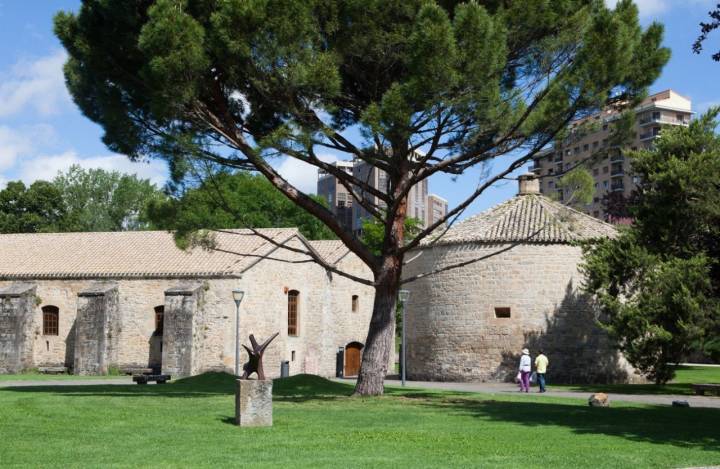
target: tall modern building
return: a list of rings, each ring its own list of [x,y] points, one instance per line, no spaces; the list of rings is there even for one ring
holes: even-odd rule
[[[631,142],[621,145],[612,145],[610,132],[611,122],[619,118],[621,114],[618,110],[611,108],[572,123],[567,138],[554,144],[552,148],[545,150],[536,156],[531,170],[541,178],[540,190],[545,195],[556,195],[559,201],[566,200],[570,193],[557,188],[558,179],[569,170],[579,165],[586,165],[594,179],[595,192],[592,202],[582,209],[587,213],[601,219],[607,218],[602,205],[603,198],[606,194],[619,193],[628,198],[636,186],[637,181],[630,172],[631,166],[623,151],[629,149],[634,150],[652,147],[654,139],[659,135],[664,126],[688,126],[693,114],[691,107],[691,100],[672,90],[666,90],[648,97],[635,109],[636,119],[633,130],[634,136]]]
[[[361,234],[363,220],[370,219],[370,214],[360,204],[354,203],[351,195],[337,180],[337,178],[325,171],[320,170],[318,175],[317,194],[325,198],[333,211],[347,229],[357,235]],[[418,219],[424,227],[441,218],[447,213],[447,201],[434,194],[429,194],[427,180],[423,180],[411,189],[408,195],[408,216]],[[357,160],[353,162],[345,161],[338,161],[333,165],[365,181],[372,187],[385,192],[388,185],[386,173],[362,161]],[[358,189],[357,194],[374,205],[383,208],[385,204],[374,196]]]

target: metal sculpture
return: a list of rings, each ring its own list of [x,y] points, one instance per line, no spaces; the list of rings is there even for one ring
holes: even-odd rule
[[[249,338],[252,346],[252,349],[243,344],[243,346],[250,356],[248,362],[243,365],[243,374],[240,379],[246,380],[252,373],[256,373],[259,380],[265,380],[265,377],[262,362],[262,357],[265,350],[269,345],[279,334],[279,331],[259,346],[253,334],[250,334]]]

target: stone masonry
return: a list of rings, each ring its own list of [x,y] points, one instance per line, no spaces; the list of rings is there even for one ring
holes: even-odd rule
[[[28,284],[14,284],[4,287],[0,287],[0,373],[16,373],[33,366],[33,315],[36,305],[35,286]]]
[[[0,258],[11,259],[0,266],[0,292],[23,282],[33,287],[32,299],[25,302],[28,318],[23,345],[27,359],[20,365],[8,358],[19,350],[14,333],[3,335],[0,350],[12,351],[11,355],[0,357],[0,370],[46,366],[64,366],[82,373],[105,373],[110,366],[122,369],[158,367],[177,376],[213,371],[233,372],[235,363],[235,307],[231,290],[241,288],[246,292],[240,310],[239,338],[247,345],[250,332],[262,341],[276,332],[281,333],[267,350],[264,361],[268,378],[279,377],[281,361],[289,361],[291,374],[308,373],[334,377],[338,350],[353,342],[365,343],[373,302],[374,289],[328,272],[302,254],[264,244],[245,234],[227,236],[240,245],[225,247],[233,255],[181,251],[175,247],[171,234],[152,232],[129,233],[84,233],[41,235],[0,235]],[[340,269],[362,277],[370,277],[369,269],[337,241],[307,242],[293,229],[267,231],[292,248],[315,249]],[[59,309],[58,335],[44,335],[42,308],[51,305]],[[298,329],[296,335],[288,335],[288,291],[298,291]],[[126,251],[135,253],[130,266],[120,268],[124,260],[114,260]],[[155,310],[165,310],[162,331],[156,329]],[[16,252],[38,253],[37,258],[20,256],[13,264],[12,257]],[[12,303],[12,316],[17,310],[17,298],[3,299],[1,305]],[[10,330],[9,321],[2,316],[2,331]],[[115,287],[112,292],[103,289],[109,282]],[[241,350],[241,365],[246,359],[246,352]]]
[[[164,326],[162,360],[162,372],[176,376],[191,376],[199,373],[202,366],[201,359],[202,337],[205,321],[205,312],[203,306],[203,287],[200,283],[175,287],[165,291]]]
[[[88,375],[107,374],[111,366],[116,366],[118,361],[120,327],[119,323],[118,298],[118,290],[116,284],[98,284],[78,292],[77,318],[75,322],[74,359],[74,374],[81,375]]]
[[[438,274],[421,278],[406,285],[411,294],[407,307],[407,366],[409,379],[448,381],[503,381],[516,376],[521,349],[528,347],[533,358],[542,349],[549,358],[548,379],[552,382],[625,382],[639,379],[603,330],[597,325],[598,311],[591,298],[582,292],[582,250],[576,242],[615,235],[611,226],[537,195],[537,181],[521,175],[519,195],[513,199],[456,225],[435,243],[423,245],[409,256],[412,260],[403,272],[406,278],[423,273],[441,270]],[[462,267],[443,270],[458,265]]]

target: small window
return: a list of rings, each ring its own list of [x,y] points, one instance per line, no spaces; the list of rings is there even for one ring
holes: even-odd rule
[[[155,326],[154,335],[163,335],[164,319],[164,305],[154,307],[155,315]]]
[[[359,311],[359,296],[357,295],[352,295],[352,312],[354,312],[354,313]]]
[[[42,308],[43,316],[43,335],[54,336],[59,336],[59,309],[55,306],[48,305]]]
[[[511,308],[509,307],[495,307],[494,309],[496,318],[510,318],[511,316]]]
[[[296,356],[296,352],[294,351],[295,350],[291,351],[291,361],[295,361]]]
[[[288,291],[288,336],[298,336],[298,304],[299,292],[295,290]]]

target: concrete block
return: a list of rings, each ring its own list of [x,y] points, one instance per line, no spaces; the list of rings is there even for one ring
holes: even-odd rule
[[[236,384],[235,417],[235,421],[238,426],[245,427],[251,427],[272,426],[272,380],[245,380],[237,379]]]

